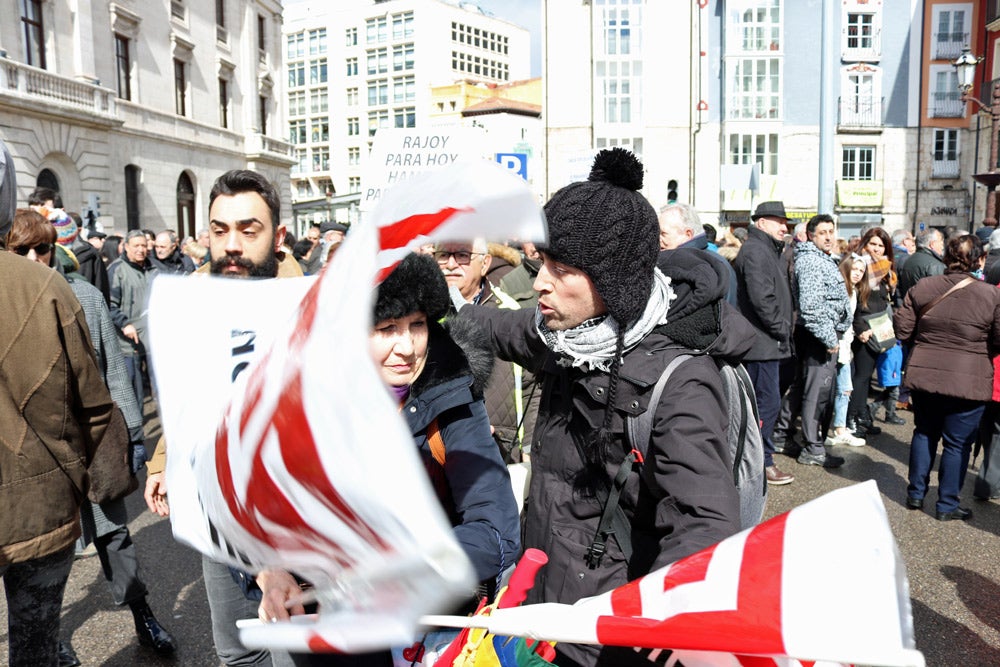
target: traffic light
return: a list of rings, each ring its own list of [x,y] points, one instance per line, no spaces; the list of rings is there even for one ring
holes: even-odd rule
[[[668,204],[672,204],[677,203],[678,197],[678,181],[674,179],[669,179],[667,187],[668,187],[667,198]]]

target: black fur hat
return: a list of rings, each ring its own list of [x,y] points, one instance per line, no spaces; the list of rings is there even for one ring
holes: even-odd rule
[[[426,255],[410,254],[405,257],[379,287],[376,298],[374,317],[375,323],[390,319],[400,318],[415,312],[423,312],[431,321],[437,321],[445,315],[450,305],[450,299],[446,282],[442,272],[434,259]]]
[[[549,230],[549,244],[539,248],[555,260],[582,270],[593,282],[609,313],[623,328],[627,328],[641,317],[652,289],[654,270],[659,249],[659,226],[656,212],[639,190],[643,183],[643,166],[633,153],[618,147],[601,151],[597,154],[587,181],[574,183],[564,187],[554,194],[544,208]]]

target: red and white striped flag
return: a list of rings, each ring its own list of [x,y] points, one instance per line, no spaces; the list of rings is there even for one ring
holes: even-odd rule
[[[540,604],[495,610],[490,616],[424,618],[426,625],[483,627],[498,635],[533,637],[560,642],[635,647],[654,650],[653,659],[668,659],[687,667],[726,665],[749,667],[846,664],[923,667],[923,656],[915,650],[906,571],[897,548],[874,480],[835,491],[605,594],[570,604]]]
[[[250,571],[276,567],[293,571],[313,583],[324,612],[316,619],[246,629],[243,643],[301,650],[364,651],[410,641],[419,615],[442,607],[473,589],[473,574],[429,483],[409,432],[367,352],[376,275],[387,271],[412,248],[425,241],[474,238],[544,240],[544,219],[533,194],[522,180],[492,162],[459,164],[412,178],[390,190],[369,219],[356,226],[320,279],[262,281],[180,279],[155,281],[150,306],[151,336],[164,430],[169,445],[168,484],[174,535],[212,557]],[[192,301],[202,304],[205,317],[192,327],[184,314]],[[189,356],[198,349],[198,375],[191,376]]]

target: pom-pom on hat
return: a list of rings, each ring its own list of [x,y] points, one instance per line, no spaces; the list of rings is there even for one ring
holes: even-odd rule
[[[56,230],[57,234],[56,243],[62,246],[70,246],[76,239],[79,233],[79,227],[72,217],[60,210],[55,210],[49,213],[49,219]]]
[[[588,180],[570,184],[554,194],[544,208],[549,230],[549,245],[539,248],[554,260],[580,269],[592,280],[609,313],[622,328],[627,328],[641,317],[651,293],[655,265],[659,249],[659,230],[657,214],[645,197],[638,192],[643,183],[643,166],[632,152],[617,147],[600,151],[595,158]]]
[[[431,321],[437,321],[445,315],[450,305],[448,289],[443,273],[435,261],[428,255],[410,254],[404,258],[378,288],[375,305],[374,322],[400,318],[415,312],[423,312]]]

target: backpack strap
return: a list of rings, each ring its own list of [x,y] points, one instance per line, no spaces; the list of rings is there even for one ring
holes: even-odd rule
[[[756,422],[759,428],[761,423],[753,383],[747,372],[742,364],[738,364],[731,367],[740,386],[743,400],[740,401],[741,418],[737,451],[734,452],[733,473],[734,483],[739,487],[739,475],[741,463],[743,458],[747,432],[749,427],[749,415],[747,409],[747,402],[749,402]],[[766,475],[764,482],[766,490]]]
[[[632,557],[631,532],[631,527],[620,505],[620,496],[633,465],[637,461],[642,462],[642,456],[634,448],[625,457],[619,466],[610,490],[603,502],[603,508],[600,521],[592,543],[588,549],[585,560],[590,569],[595,569],[599,566],[607,547],[607,540],[613,535],[627,561]]]
[[[666,384],[675,369],[681,364],[694,356],[689,354],[679,354],[668,363],[652,390],[646,410],[640,414],[626,418],[626,426],[630,443],[633,449],[638,451],[644,457],[647,452],[651,435],[654,413]]]
[[[648,448],[652,425],[653,413],[658,404],[664,388],[674,370],[682,363],[693,356],[689,354],[679,354],[667,364],[652,390],[646,411],[637,416],[626,418],[626,427],[632,450],[627,453],[619,466],[610,490],[606,495],[598,490],[597,495],[603,506],[601,518],[592,543],[587,551],[586,561],[589,568],[594,569],[598,567],[607,548],[607,540],[613,535],[627,561],[632,557],[631,525],[620,504],[621,493],[634,464],[642,464]],[[580,443],[576,443],[583,461],[587,460]]]
[[[429,447],[433,457],[443,468],[445,464],[446,456],[445,445],[436,418],[427,426],[426,435]]]

